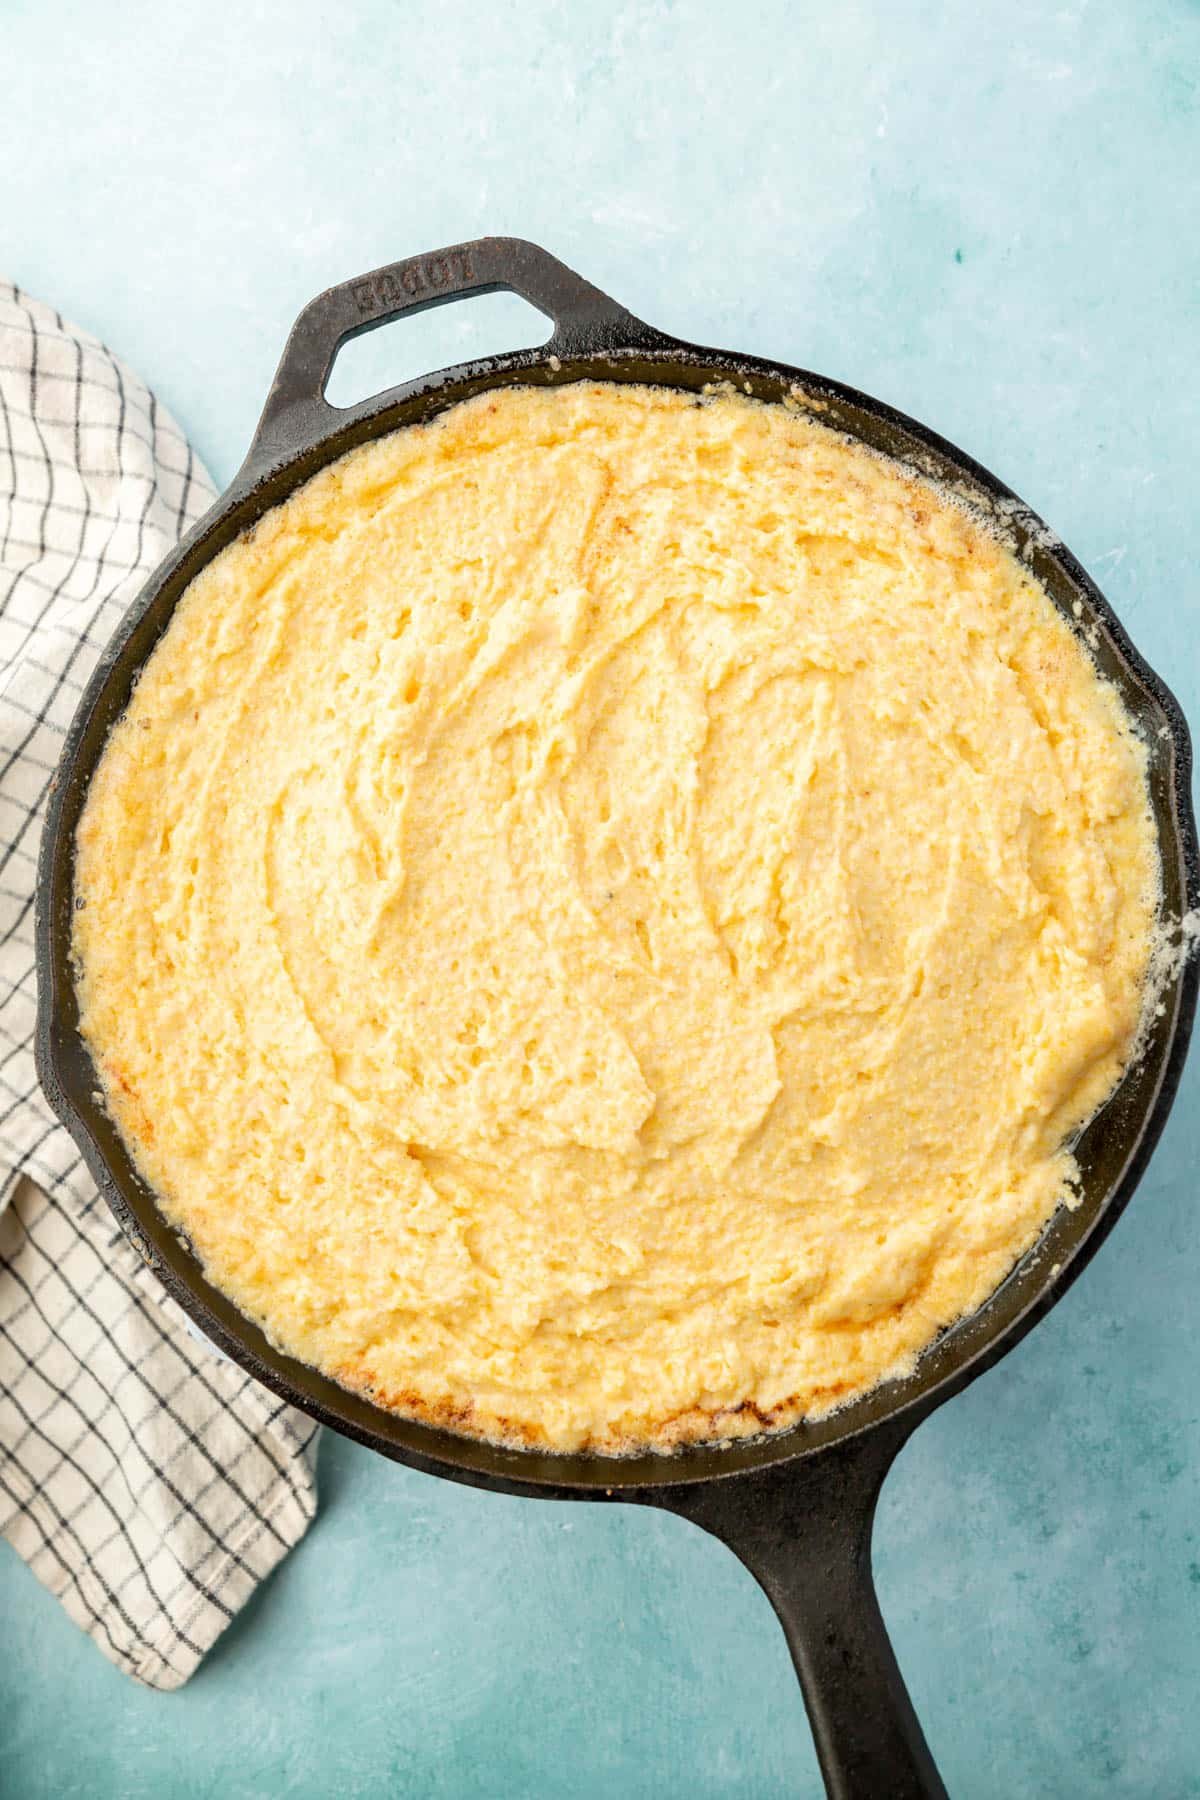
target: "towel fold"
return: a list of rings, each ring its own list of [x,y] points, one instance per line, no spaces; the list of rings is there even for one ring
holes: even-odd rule
[[[179,1687],[258,1583],[303,1535],[316,1508],[316,1427],[237,1369],[197,1335],[115,1226],[68,1135],[50,1113],[37,1085],[32,1048],[36,1003],[32,903],[44,805],[66,727],[94,663],[145,579],[213,499],[213,486],[177,427],[139,380],[100,344],[13,285],[0,279],[0,1530],[114,1663],[154,1688]]]

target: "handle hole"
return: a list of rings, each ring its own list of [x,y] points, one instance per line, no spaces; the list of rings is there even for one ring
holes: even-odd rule
[[[466,296],[415,315],[404,316],[350,340],[337,353],[324,393],[331,406],[344,408],[410,380],[445,367],[516,349],[544,344],[552,333],[552,323],[536,308],[509,292]]]

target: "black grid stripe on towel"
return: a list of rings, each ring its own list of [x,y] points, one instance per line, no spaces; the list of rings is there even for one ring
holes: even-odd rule
[[[37,1085],[31,1048],[36,1006],[32,900],[44,803],[66,728],[92,666],[146,577],[212,499],[212,485],[179,430],[141,383],[102,346],[11,284],[0,280],[0,1530],[110,1659],[141,1681],[163,1689],[181,1685],[257,1584],[303,1534],[315,1510],[315,1428],[200,1341],[115,1226],[69,1137],[51,1115]]]

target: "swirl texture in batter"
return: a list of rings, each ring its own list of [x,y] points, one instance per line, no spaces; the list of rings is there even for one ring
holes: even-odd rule
[[[487,395],[358,450],[316,477],[213,561],[185,594],[100,762],[78,836],[76,929],[83,1021],[114,1115],[146,1176],[220,1285],[284,1347],[392,1408],[494,1438],[603,1451],[743,1433],[822,1412],[908,1366],[941,1328],[979,1305],[1073,1189],[1069,1136],[1112,1090],[1136,1038],[1155,917],[1157,867],[1141,745],[1088,655],[1028,572],[983,526],[911,476],[784,408],[590,383]]]

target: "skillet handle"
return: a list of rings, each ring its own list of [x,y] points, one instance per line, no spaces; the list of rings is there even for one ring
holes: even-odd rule
[[[760,1582],[780,1620],[798,1673],[828,1794],[834,1800],[944,1800],[946,1793],[906,1689],[881,1616],[871,1574],[870,1541],[876,1503],[886,1472],[908,1434],[908,1428],[882,1427],[854,1440],[765,1471],[651,1492],[646,1500],[689,1518],[727,1543]]]
[[[669,341],[539,246],[518,238],[485,237],[400,261],[329,288],[305,306],[289,335],[245,464],[246,471],[260,471],[282,455],[315,441],[336,425],[374,407],[373,399],[346,410],[330,406],[323,395],[337,351],[347,340],[409,314],[416,314],[468,295],[510,290],[551,319],[555,331],[539,355],[567,358],[601,355],[619,346],[649,347]]]

